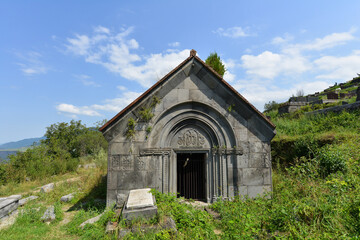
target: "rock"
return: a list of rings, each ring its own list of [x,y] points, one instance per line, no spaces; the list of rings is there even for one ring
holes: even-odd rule
[[[209,213],[213,218],[214,219],[216,220],[221,218],[220,214],[214,211],[208,207],[205,207],[205,211]]]
[[[16,210],[18,208],[19,204],[19,198],[21,198],[21,195],[17,195],[16,197],[12,197],[16,195],[14,195],[0,201],[0,219],[8,215],[12,212]]]
[[[50,206],[49,209],[48,207],[44,214],[41,218],[41,220],[43,220],[45,222],[49,223],[55,220],[56,216],[54,210],[54,206]]]
[[[89,163],[91,164],[86,164],[84,165],[84,169],[95,168],[96,168],[96,164],[94,163]]]
[[[92,224],[98,221],[104,213],[101,213],[101,214],[93,218],[89,219],[81,224],[80,225],[79,227],[83,229],[84,228],[86,224]]]
[[[41,187],[40,192],[45,193],[52,191],[54,188],[54,183],[50,183],[50,184],[45,185]]]
[[[175,221],[170,217],[166,217],[164,221],[160,225],[161,229],[168,230],[175,232],[177,232],[177,229]]]
[[[17,210],[12,211],[9,215],[8,215],[0,219],[0,230],[8,227],[14,224],[19,213],[19,211]]]
[[[127,234],[131,232],[131,230],[129,229],[124,228],[120,228],[119,231],[118,235],[118,239],[120,239],[124,238]]]
[[[6,198],[9,199],[15,199],[20,200],[22,196],[23,195],[12,195]]]
[[[63,202],[70,202],[74,197],[74,193],[72,193],[61,197],[60,201]]]
[[[29,197],[22,199],[19,200],[19,205],[21,206],[25,205],[28,201],[34,200],[38,198],[38,196],[29,196]]]
[[[118,194],[117,195],[117,199],[116,204],[118,208],[124,207],[123,206],[126,201],[127,197],[127,196],[128,195],[120,193]]]
[[[117,223],[115,222],[111,222],[110,220],[107,224],[105,232],[108,234],[112,234],[115,233],[117,227]]]

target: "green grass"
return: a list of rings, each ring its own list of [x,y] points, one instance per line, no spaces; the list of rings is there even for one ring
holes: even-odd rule
[[[212,204],[211,208],[220,214],[220,220],[215,220],[206,212],[184,203],[174,195],[160,193],[154,190],[158,207],[158,215],[149,221],[138,220],[128,223],[122,220],[119,224],[121,228],[138,229],[144,227],[163,223],[167,217],[173,218],[178,230],[177,234],[168,230],[136,231],[128,234],[124,239],[356,239],[360,238],[360,112],[344,113],[310,116],[300,113],[281,117],[272,112],[272,120],[277,126],[277,135],[272,142],[273,178],[273,191],[269,196],[252,199],[235,197],[232,201],[220,200]],[[98,159],[80,159],[82,163],[97,161],[100,168],[84,170],[80,170],[75,174],[80,177],[79,181],[58,183],[52,193],[40,194],[38,199],[26,205],[24,213],[19,216],[15,224],[7,229],[0,231],[0,239],[116,239],[116,234],[111,235],[105,234],[105,227],[108,221],[115,221],[113,211],[108,210],[95,225],[87,225],[84,229],[78,228],[82,222],[99,214],[105,210],[105,203],[94,199],[105,199],[106,180],[103,176],[106,172],[106,153],[98,155]],[[7,185],[0,188],[0,192],[4,195],[14,194],[18,191],[32,190],[38,181],[21,183],[14,186]],[[48,225],[39,220],[48,205],[54,205],[58,216],[55,222]],[[59,202],[60,197],[76,191],[75,197],[72,202],[64,204]],[[51,180],[60,180],[76,176],[72,173],[42,180],[47,183]]]

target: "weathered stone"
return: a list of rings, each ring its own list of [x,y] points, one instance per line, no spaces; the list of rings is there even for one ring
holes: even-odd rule
[[[4,229],[12,225],[16,222],[16,219],[19,213],[19,211],[17,210],[12,211],[9,215],[7,215],[4,217],[0,219],[0,230],[3,229]]]
[[[108,234],[112,234],[116,232],[117,224],[118,223],[109,221],[106,226],[106,228],[105,232]]]
[[[267,194],[271,191],[271,186],[266,186],[267,185],[263,186],[248,186],[248,193],[249,197],[253,198],[261,196],[259,197],[261,197]],[[268,194],[267,197],[270,197]]]
[[[54,210],[54,206],[49,206],[51,207],[47,208],[44,214],[41,218],[42,221],[49,223],[55,220],[56,218],[56,216]]]
[[[85,164],[84,167],[84,169],[96,168],[96,164],[94,163],[88,163],[90,164]]]
[[[126,202],[127,196],[126,194],[120,193],[118,194],[117,195],[117,202],[116,200],[117,207],[123,207],[124,203]]]
[[[67,195],[61,197],[60,201],[63,202],[70,202],[74,197],[74,193],[71,193]]]
[[[23,195],[12,195],[6,198],[9,199],[13,199],[20,200],[22,196]]]
[[[246,168],[242,170],[243,174],[242,183],[244,185],[252,186],[253,185],[263,185],[263,169],[261,168]]]
[[[19,205],[21,206],[25,205],[28,201],[34,200],[38,198],[38,196],[29,196],[29,197],[22,199],[19,200]]]
[[[165,217],[164,221],[160,224],[161,229],[168,230],[173,232],[177,232],[177,229],[175,221],[174,222],[173,218],[169,217]]]
[[[118,235],[118,239],[121,239],[125,237],[125,236],[131,232],[131,229],[124,228],[120,228],[119,231]]]
[[[213,218],[213,219],[218,220],[221,218],[220,214],[217,212],[216,212],[208,207],[205,207],[205,211],[209,213]]]
[[[152,194],[150,192],[151,189],[149,188],[144,188],[146,189],[141,189],[131,190],[126,204],[126,209],[137,209],[141,208],[150,207],[154,206],[154,202]]]
[[[83,229],[84,228],[86,224],[93,224],[98,221],[99,221],[101,217],[104,213],[101,213],[101,214],[93,218],[89,219],[81,224],[80,225],[79,227]]]
[[[16,210],[18,208],[19,204],[19,200],[21,197],[21,195],[13,195],[11,196],[6,198],[1,201],[0,202],[0,219],[7,216],[8,215],[12,212]]]
[[[55,183],[50,183],[41,187],[40,192],[45,193],[49,192],[53,190],[55,185],[53,184]]]
[[[142,218],[149,219],[153,217],[157,214],[157,207],[153,204],[155,204],[155,201],[153,196],[149,191],[151,190],[148,188],[144,189],[140,189],[132,190],[130,191],[129,196],[125,205],[125,207],[122,212],[122,217],[127,220],[132,220],[138,218]]]

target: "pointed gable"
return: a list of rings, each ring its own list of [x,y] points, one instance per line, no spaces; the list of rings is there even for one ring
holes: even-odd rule
[[[186,74],[184,75],[188,76],[192,73],[196,75],[199,79],[203,79],[207,75],[211,75],[212,79],[207,82],[214,90],[215,84],[217,87],[217,82],[221,84],[231,92],[233,93],[233,97],[237,98],[237,101],[241,103],[242,110],[246,109],[247,111],[251,111],[258,116],[262,120],[258,120],[265,124],[269,127],[274,130],[275,126],[267,117],[258,110],[248,101],[229,84],[215,71],[197,56],[195,50],[191,50],[190,56],[181,63],[146,91],[126,107],[106,123],[102,126],[99,130],[104,133],[109,128],[118,120],[122,118],[125,114],[134,109],[146,98],[160,88],[168,81],[177,78],[177,75]],[[232,110],[236,110],[236,104],[233,108]],[[236,100],[232,99],[234,100],[229,102],[236,102]],[[226,98],[226,95],[221,96]]]

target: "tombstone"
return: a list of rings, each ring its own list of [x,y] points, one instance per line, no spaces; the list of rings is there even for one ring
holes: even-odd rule
[[[327,99],[338,99],[338,94],[334,92],[331,92],[327,93]]]
[[[164,193],[176,193],[180,196],[207,202],[213,202],[220,198],[227,199],[232,198],[237,195],[255,197],[259,194],[262,195],[272,190],[270,141],[275,135],[275,126],[261,113],[209,66],[196,56],[196,51],[192,50],[189,57],[99,129],[109,143],[107,186],[107,207],[117,202],[118,206],[122,206],[131,189],[152,188]]]

